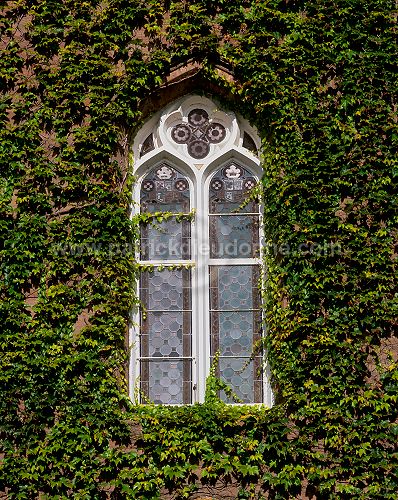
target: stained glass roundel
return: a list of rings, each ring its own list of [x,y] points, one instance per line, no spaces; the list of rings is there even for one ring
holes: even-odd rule
[[[174,141],[181,144],[186,143],[188,142],[191,136],[191,131],[189,127],[185,125],[182,124],[178,126],[173,128],[172,133],[172,137]]]
[[[188,121],[192,126],[196,127],[200,127],[204,125],[208,122],[209,118],[208,119],[208,114],[205,110],[201,109],[194,109],[189,113],[188,117]]]

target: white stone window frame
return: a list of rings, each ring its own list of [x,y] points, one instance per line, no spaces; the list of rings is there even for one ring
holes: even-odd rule
[[[191,225],[191,260],[160,260],[140,261],[137,253],[137,260],[144,264],[162,265],[191,264],[192,302],[192,403],[204,402],[205,395],[206,379],[210,370],[209,265],[262,265],[262,254],[257,258],[212,259],[200,250],[209,245],[209,189],[212,176],[232,161],[236,162],[249,170],[258,182],[261,178],[262,172],[259,158],[243,146],[243,139],[245,131],[252,138],[259,151],[261,142],[255,129],[244,119],[235,113],[222,111],[215,102],[202,96],[192,95],[181,98],[153,116],[136,135],[133,145],[133,170],[135,178],[135,184],[132,195],[131,215],[139,214],[139,205],[141,185],[143,179],[150,171],[162,163],[168,163],[186,177],[189,183],[190,195],[190,208],[197,211]],[[180,122],[182,117],[186,117],[189,111],[196,108],[207,110],[210,118],[227,127],[227,135],[220,145],[212,145],[210,152],[206,158],[198,160],[190,156],[185,145],[174,144],[170,134],[171,127]],[[140,314],[137,306],[132,312],[129,333],[130,360],[129,365],[129,389],[131,399],[136,402],[137,389],[140,369],[140,357],[139,332]],[[270,371],[264,355],[263,384],[263,404],[269,407],[273,405],[274,400],[270,382]],[[145,139],[153,133],[154,149],[140,157],[140,152]],[[259,211],[260,249],[264,238],[261,233],[262,221],[261,206]],[[137,293],[140,288],[137,282]]]

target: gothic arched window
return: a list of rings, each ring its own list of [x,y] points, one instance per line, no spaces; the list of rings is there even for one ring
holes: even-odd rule
[[[214,102],[200,96],[187,96],[155,115],[137,135],[134,143],[135,171],[138,180],[132,209],[148,216],[141,226],[139,259],[143,266],[139,284],[140,310],[135,316],[131,332],[131,388],[137,388],[142,401],[149,400],[159,404],[185,404],[204,400],[205,383],[211,364],[215,362],[217,375],[229,385],[239,400],[245,403],[273,403],[262,351],[252,349],[260,343],[263,334],[260,287],[261,264],[260,260],[261,220],[259,203],[251,194],[260,177],[258,153],[259,140],[254,129],[244,120],[233,113],[221,111]],[[220,398],[233,403],[222,390]]]

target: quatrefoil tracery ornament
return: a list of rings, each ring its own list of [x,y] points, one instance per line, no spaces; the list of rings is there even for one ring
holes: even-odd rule
[[[187,144],[188,152],[194,159],[200,159],[204,158],[209,154],[210,148],[210,144],[218,144],[226,137],[226,129],[222,124],[214,122],[210,122],[208,114],[204,109],[193,109],[188,115],[188,124],[179,124],[172,128],[171,135],[174,141],[179,144]]]

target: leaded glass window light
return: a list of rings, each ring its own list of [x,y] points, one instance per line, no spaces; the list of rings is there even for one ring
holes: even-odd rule
[[[249,171],[235,162],[231,162],[211,178],[209,199],[210,279],[210,332],[211,358],[219,352],[219,359],[216,371],[218,376],[230,385],[237,397],[244,403],[262,402],[262,356],[254,355],[255,346],[261,342],[261,311],[259,286],[260,280],[260,270],[255,258],[259,256],[259,210],[257,201],[250,200],[250,193],[256,184],[256,180]],[[242,258],[247,259],[248,265],[240,263]],[[222,259],[223,263],[218,265],[217,259]],[[227,400],[226,395],[222,398]]]
[[[142,180],[140,201],[142,212],[166,212],[174,214],[189,213],[190,207],[189,181],[174,168],[163,162]],[[190,221],[177,222],[173,216],[166,221],[156,224],[148,224],[141,227],[141,260],[169,260],[180,259],[185,260],[190,258]]]
[[[192,337],[191,332],[191,284],[190,269],[168,267],[164,269],[145,270],[140,276],[140,298],[142,305],[140,319],[140,369],[141,391],[144,396],[155,403],[164,404],[179,404],[191,402],[191,373],[192,369],[191,344]],[[190,208],[189,181],[174,168],[165,163],[161,163],[144,178],[141,184],[140,204],[142,212],[168,212],[173,214],[188,213]],[[150,262],[158,260],[167,262],[171,260],[181,261],[181,266],[190,256],[190,223],[187,219],[179,222],[173,217],[165,221],[141,225],[141,260]]]
[[[192,209],[196,210],[195,219],[171,217],[141,225],[139,260],[153,269],[141,272],[139,283],[140,310],[135,314],[131,331],[131,373],[130,384],[132,397],[139,392],[141,402],[151,401],[157,404],[187,404],[204,400],[206,378],[217,353],[216,374],[230,386],[237,399],[232,401],[222,390],[220,397],[226,402],[261,403],[272,404],[272,394],[261,345],[263,330],[259,285],[260,279],[261,219],[259,202],[252,194],[261,174],[258,157],[259,139],[248,123],[233,113],[220,110],[213,101],[200,96],[187,96],[155,115],[138,134],[134,143],[135,173],[139,180],[134,196],[136,209],[147,213],[164,212],[187,215]]]

